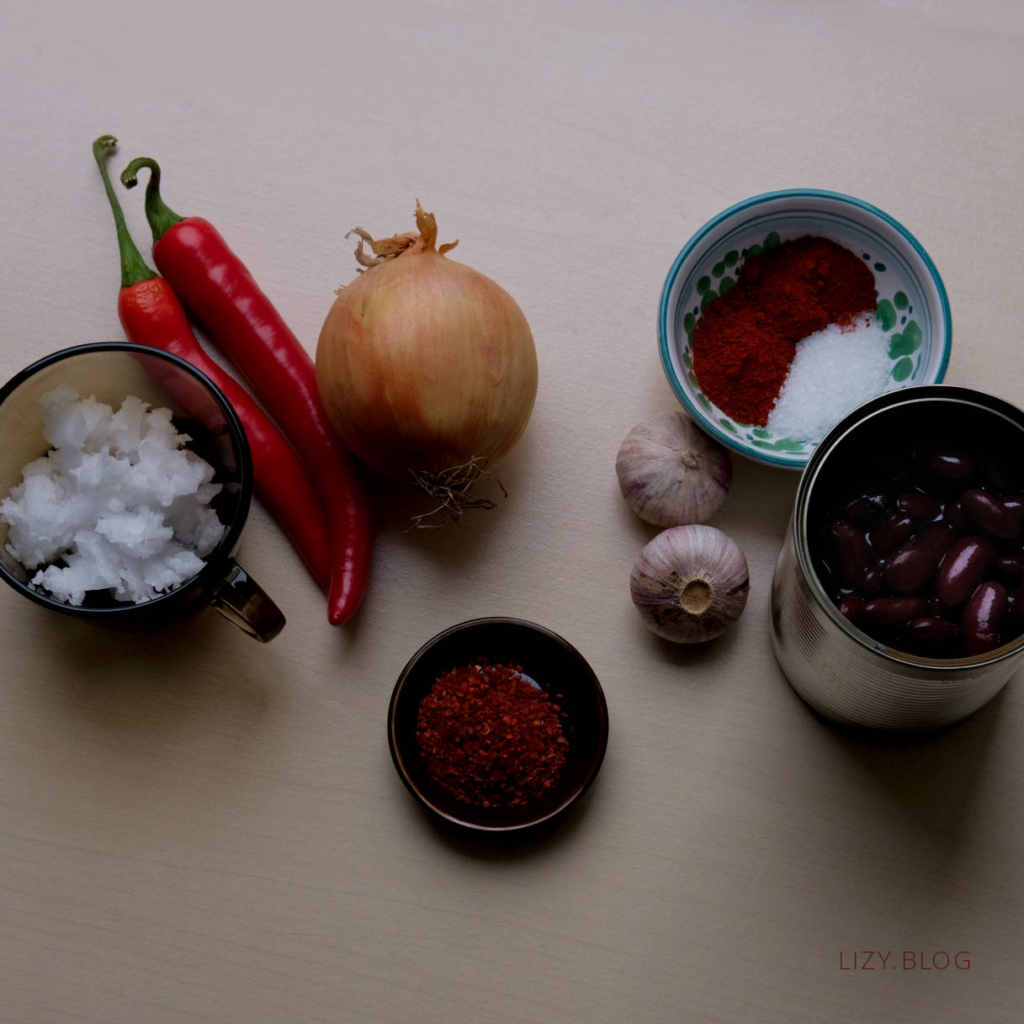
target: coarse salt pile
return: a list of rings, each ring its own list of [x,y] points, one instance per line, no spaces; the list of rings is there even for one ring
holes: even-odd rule
[[[767,428],[777,437],[798,440],[818,440],[847,413],[885,390],[892,364],[888,351],[889,339],[873,316],[853,328],[834,324],[799,341],[783,387],[768,419]]]
[[[183,446],[190,438],[174,429],[169,408],[152,409],[137,397],[127,396],[117,412],[91,397],[80,400],[76,389],[64,384],[40,398],[44,416],[44,435],[53,448],[44,456],[23,466],[23,479],[0,504],[0,518],[10,527],[6,550],[28,569],[43,566],[29,582],[61,601],[80,606],[89,591],[108,591],[117,601],[142,603],[173,589],[198,572],[223,535],[224,528],[210,502],[222,487],[212,483],[214,468]]]

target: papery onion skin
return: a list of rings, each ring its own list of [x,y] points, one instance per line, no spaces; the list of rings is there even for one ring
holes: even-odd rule
[[[730,488],[733,474],[731,456],[723,446],[709,437],[682,411],[661,414],[634,427],[623,441],[616,458],[616,471],[622,495],[634,513],[653,525],[665,527],[703,522],[719,508]]]
[[[749,589],[749,575],[746,561],[738,546],[725,534],[715,528],[699,525],[686,525],[664,530],[640,552],[631,575],[630,586],[633,602],[648,628],[658,635],[673,642],[692,643],[707,641],[723,634],[744,611]]]
[[[525,429],[534,405],[538,376],[535,346],[525,315],[507,292],[486,276],[437,252],[420,216],[434,219],[417,207],[421,236],[396,256],[369,268],[338,294],[321,330],[316,361],[318,388],[328,416],[346,446],[368,466],[391,477],[408,480],[413,473],[430,478],[477,458],[491,467],[510,451]]]

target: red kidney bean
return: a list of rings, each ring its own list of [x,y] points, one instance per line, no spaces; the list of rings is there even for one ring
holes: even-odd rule
[[[863,594],[870,596],[877,596],[885,589],[884,566],[880,565],[875,565],[868,568],[865,572],[861,582],[860,589]]]
[[[928,495],[919,491],[904,491],[897,497],[897,505],[899,509],[917,521],[930,521],[939,516],[942,510],[940,504]]]
[[[1024,574],[1024,555],[1011,555],[998,558],[995,563],[997,571],[1007,577],[1014,580],[1020,580]]]
[[[977,527],[992,536],[1001,539],[1013,539],[1019,534],[1021,524],[1018,514],[993,495],[980,490],[968,490],[960,499],[961,506],[968,517]]]
[[[928,468],[937,475],[948,479],[961,480],[970,477],[974,471],[974,462],[970,455],[961,450],[950,449],[933,452],[927,459]]]
[[[848,502],[840,512],[842,518],[861,525],[878,520],[885,512],[890,503],[890,496],[878,491],[872,491],[861,495]]]
[[[962,613],[961,624],[967,656],[971,656],[987,652],[998,646],[1000,641],[1000,630],[1007,608],[1007,592],[1001,584],[990,581],[981,584],[975,589]]]
[[[878,598],[867,601],[864,605],[861,617],[865,623],[881,627],[891,627],[900,625],[910,620],[924,616],[927,609],[926,603],[922,598]]]
[[[960,531],[970,527],[970,523],[960,501],[950,501],[946,506],[943,516],[943,521],[956,531]]]
[[[840,574],[843,585],[853,588],[858,586],[871,559],[871,552],[865,535],[848,521],[836,520],[829,525],[829,535],[840,564]]]
[[[1003,506],[1016,520],[1019,528],[1024,522],[1024,496],[1017,495],[1001,496],[1001,501]]]
[[[864,608],[865,602],[860,596],[853,594],[844,596],[838,603],[837,607],[840,613],[850,621],[855,624],[860,618]]]
[[[907,635],[923,648],[938,649],[946,647],[959,638],[961,631],[957,625],[949,620],[937,617],[923,617],[912,620],[906,625]]]
[[[920,590],[932,580],[943,556],[955,540],[952,531],[943,524],[934,524],[927,527],[917,536],[904,545],[888,559],[885,569],[885,579],[888,586],[895,590],[906,593]]]
[[[982,459],[981,470],[983,480],[986,486],[997,493],[1004,492],[1019,485],[1019,474],[1013,470],[1007,462],[999,458],[986,454]]]
[[[960,539],[946,552],[939,567],[935,582],[936,595],[947,606],[958,606],[969,597],[980,582],[996,557],[996,551],[991,542],[980,536],[975,535]]]
[[[872,548],[878,555],[884,555],[907,541],[914,532],[914,519],[906,513],[892,516],[884,521],[875,529],[871,531],[869,539]]]
[[[1014,640],[1024,632],[1024,602],[1020,588],[1007,591],[1007,609],[1003,620],[1001,634],[1001,644],[1005,644]]]
[[[943,617],[947,614],[948,609],[944,603],[937,596],[933,595],[926,599],[929,616],[938,617]]]

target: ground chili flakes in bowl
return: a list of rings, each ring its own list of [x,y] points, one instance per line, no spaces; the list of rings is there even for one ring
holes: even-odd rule
[[[455,625],[432,639],[415,654],[397,681],[389,711],[389,743],[394,764],[407,788],[428,810],[458,825],[486,831],[505,831],[530,827],[561,814],[582,795],[596,776],[606,748],[608,727],[607,708],[599,682],[582,655],[558,635],[538,625],[512,618],[485,618]]]
[[[495,665],[481,657],[472,664],[456,667],[439,676],[419,705],[416,739],[430,777],[462,802],[483,807],[521,807],[536,801],[554,785],[567,760],[568,744],[561,723],[562,708],[516,664]]]

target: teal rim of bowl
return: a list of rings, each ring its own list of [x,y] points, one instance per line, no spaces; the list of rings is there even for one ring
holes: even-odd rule
[[[789,198],[822,198],[834,200],[864,210],[891,226],[909,245],[921,259],[932,279],[938,292],[944,324],[941,355],[935,379],[925,384],[940,384],[944,379],[950,358],[952,335],[951,313],[946,289],[936,266],[921,244],[899,221],[872,204],[844,193],[817,189],[785,189],[758,194],[729,207],[705,223],[690,239],[678,254],[667,275],[660,299],[658,325],[659,351],[663,370],[677,398],[700,427],[720,442],[735,451],[754,460],[788,469],[802,469],[805,464],[782,458],[760,450],[756,453],[708,419],[689,398],[675,374],[669,355],[670,336],[668,303],[670,292],[684,262],[711,231],[724,221],[745,210],[770,200]]]

